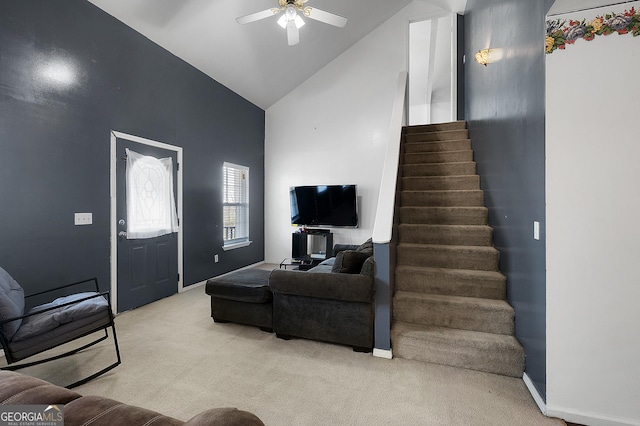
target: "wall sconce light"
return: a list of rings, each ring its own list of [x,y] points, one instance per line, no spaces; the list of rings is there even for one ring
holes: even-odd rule
[[[489,64],[489,59],[490,49],[482,49],[476,53],[474,58],[476,62],[477,62],[482,65],[487,66],[488,62]]]

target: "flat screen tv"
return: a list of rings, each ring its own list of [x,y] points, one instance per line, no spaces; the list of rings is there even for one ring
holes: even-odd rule
[[[290,187],[291,224],[301,226],[358,227],[357,195],[357,185],[311,185]]]

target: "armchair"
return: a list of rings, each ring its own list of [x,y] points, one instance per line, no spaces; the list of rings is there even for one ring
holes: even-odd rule
[[[24,290],[4,269],[0,268],[0,341],[8,365],[1,368],[3,370],[16,370],[69,356],[94,345],[108,338],[108,327],[112,328],[117,361],[94,374],[66,387],[70,388],[83,384],[116,367],[121,361],[115,329],[114,318],[110,304],[109,292],[99,292],[97,277],[65,285],[46,291],[24,296]],[[89,343],[61,354],[31,362],[16,364],[14,363],[99,331],[103,331],[104,335]],[[37,299],[52,298],[48,295],[57,293],[65,295],[50,302],[39,305],[25,311],[25,302],[32,298]],[[87,284],[91,285],[92,291],[67,294],[75,289]]]

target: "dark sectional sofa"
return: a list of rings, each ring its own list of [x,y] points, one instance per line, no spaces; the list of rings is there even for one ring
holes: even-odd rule
[[[205,292],[211,296],[211,315],[215,322],[236,322],[257,326],[264,330],[275,332],[277,336],[286,339],[297,337],[336,343],[351,346],[357,351],[371,351],[373,347],[374,301],[374,279],[373,243],[369,240],[360,246],[339,244],[334,247],[335,257],[328,259],[308,271],[278,269],[271,271],[251,269],[208,280]]]

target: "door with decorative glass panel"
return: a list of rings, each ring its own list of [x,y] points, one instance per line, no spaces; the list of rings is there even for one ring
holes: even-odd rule
[[[176,151],[171,150],[118,138],[116,142],[117,169],[116,173],[117,199],[116,203],[117,229],[117,312],[127,311],[177,293],[178,289],[178,220],[176,210],[176,179],[178,164]]]

